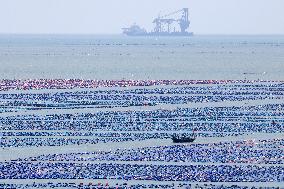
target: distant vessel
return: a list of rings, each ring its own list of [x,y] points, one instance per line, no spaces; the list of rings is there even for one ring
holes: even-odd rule
[[[173,143],[190,143],[195,141],[195,138],[185,137],[178,138],[174,136],[172,136]]]
[[[134,24],[131,26],[127,28],[122,28],[124,34],[128,36],[191,36],[194,34],[191,32],[186,31],[189,27],[190,23],[189,19],[188,8],[184,8],[183,9],[161,16],[159,16],[153,20],[154,25],[155,23],[154,31],[150,32],[136,24]],[[180,14],[181,12],[181,17],[176,19],[174,18],[169,18],[169,16]],[[180,28],[178,29],[180,30],[176,30],[176,27]]]
[[[173,143],[190,143],[195,141],[196,137],[194,133],[194,129],[193,131],[193,137],[185,136],[185,134],[183,134],[183,135],[179,137],[175,135],[172,136],[172,139]]]

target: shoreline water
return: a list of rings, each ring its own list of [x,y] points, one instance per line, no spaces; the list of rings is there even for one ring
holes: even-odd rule
[[[135,186],[139,188],[143,183],[153,187],[165,184],[165,188],[184,187],[209,188],[246,187],[267,187],[274,188],[283,186],[283,179],[279,173],[283,172],[283,124],[284,42],[284,36],[196,36],[189,38],[128,38],[124,36],[64,35],[0,35],[0,168],[1,187],[21,187],[2,184],[31,184],[25,187],[30,189],[33,184],[46,183],[41,188],[55,187],[60,188],[67,188],[72,185],[56,186],[60,183],[74,183],[75,188],[87,188],[89,183],[95,184],[99,182],[116,187]],[[196,130],[197,138],[194,143],[174,145],[169,137],[173,134],[191,133]]]
[[[258,80],[284,80],[284,69],[282,65],[284,58],[283,54],[284,46],[284,36],[195,36],[191,38],[134,38],[122,36],[114,36],[110,35],[104,36],[84,36],[78,35],[77,37],[60,35],[48,35],[40,36],[26,35],[13,37],[0,35],[0,79],[26,79],[47,78],[51,79],[60,78],[64,79],[73,78],[108,80],[112,79],[116,80],[127,79],[133,80],[144,79],[211,79]]]

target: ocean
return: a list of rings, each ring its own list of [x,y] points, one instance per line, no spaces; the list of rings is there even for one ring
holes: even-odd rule
[[[87,79],[110,80],[131,79],[135,80],[172,79],[241,79],[280,80],[284,80],[284,36],[260,36],[198,35],[191,37],[130,37],[119,35],[18,35],[2,34],[0,37],[0,79],[29,79],[48,78],[52,79],[71,78]]]
[[[2,34],[0,40],[0,188],[176,188],[209,188],[213,189],[238,188],[265,188],[274,189],[283,187],[284,157],[283,159],[284,131],[284,36],[225,36],[161,37],[129,37],[118,35],[6,35]],[[195,140],[190,143],[174,143],[173,137]]]

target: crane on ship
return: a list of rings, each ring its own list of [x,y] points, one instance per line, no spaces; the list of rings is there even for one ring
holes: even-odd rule
[[[126,28],[122,28],[124,34],[128,35],[129,36],[191,36],[194,34],[191,32],[187,32],[187,28],[188,29],[190,24],[189,17],[189,13],[188,8],[184,8],[161,16],[160,15],[153,20],[154,28],[152,32],[148,32],[143,28],[136,24],[134,24],[130,27]],[[176,27],[180,29],[176,30]]]
[[[185,33],[188,28],[190,24],[190,22],[188,16],[188,8],[183,8],[183,9],[172,12],[168,14],[161,16],[156,17],[153,22],[155,25],[154,32],[158,33],[161,32],[165,32],[170,33],[171,31],[171,25],[174,23],[178,23],[180,27],[180,31],[181,33]],[[181,17],[177,19],[171,18],[169,18],[170,16],[177,15],[177,14],[181,14]],[[166,26],[167,30],[167,31],[164,30],[164,26]]]

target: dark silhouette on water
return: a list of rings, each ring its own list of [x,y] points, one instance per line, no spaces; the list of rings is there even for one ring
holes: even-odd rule
[[[196,138],[184,137],[178,138],[174,136],[172,136],[173,143],[190,143],[194,141],[195,139]]]
[[[190,24],[188,8],[183,8],[183,9],[175,11],[171,13],[164,15],[160,15],[152,21],[155,25],[154,29],[152,32],[148,32],[143,28],[136,24],[134,24],[131,26],[126,28],[122,28],[123,32],[123,34],[125,34],[128,36],[192,36],[193,34],[192,32],[188,32],[187,29],[188,29]],[[177,25],[179,26],[179,30],[175,30]],[[178,18],[177,17],[176,19],[177,15],[181,15]]]
[[[173,143],[190,143],[195,141],[196,137],[194,133],[194,129],[193,131],[193,135],[192,137],[188,136],[187,136],[184,134],[183,133],[181,137],[180,135],[180,137],[176,135],[177,134],[172,135],[172,139]]]

